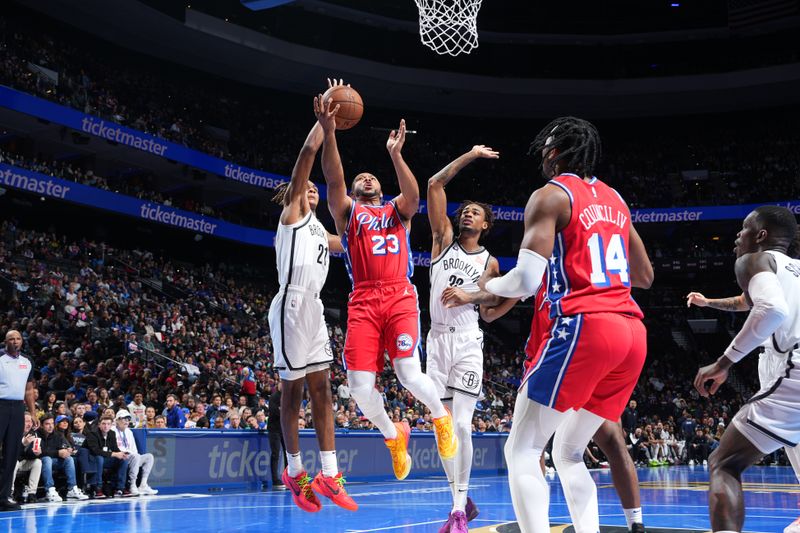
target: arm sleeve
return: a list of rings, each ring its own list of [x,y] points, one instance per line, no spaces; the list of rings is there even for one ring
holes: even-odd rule
[[[502,277],[498,277],[488,281],[486,285],[487,291],[498,296],[509,298],[524,298],[535,294],[541,283],[547,264],[547,260],[537,253],[526,249],[520,249],[516,266]]]
[[[760,345],[781,325],[788,315],[789,309],[776,274],[771,272],[760,272],[751,278],[748,287],[748,293],[754,304],[742,328],[724,353],[726,357],[736,363]]]

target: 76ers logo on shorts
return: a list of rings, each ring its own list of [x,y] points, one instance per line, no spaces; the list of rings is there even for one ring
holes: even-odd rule
[[[399,335],[396,342],[397,349],[402,352],[410,351],[413,347],[413,340],[412,336],[406,333],[402,333],[404,334]]]

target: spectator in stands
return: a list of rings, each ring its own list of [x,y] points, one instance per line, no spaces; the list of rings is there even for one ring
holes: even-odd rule
[[[706,465],[709,453],[709,444],[707,435],[704,432],[703,428],[698,427],[695,429],[694,436],[687,440],[687,456],[689,460],[689,465],[693,466],[701,463]]]
[[[154,407],[148,406],[145,410],[145,414],[144,427],[151,429],[156,427],[156,412]]]
[[[118,448],[116,434],[112,429],[114,422],[113,417],[104,415],[99,420],[97,430],[89,432],[86,436],[85,446],[89,449],[90,453],[96,460],[97,470],[87,482],[94,487],[94,499],[102,499],[106,497],[103,490],[103,470],[108,469],[114,473],[112,488],[114,496],[131,496],[131,491],[124,489],[129,465],[129,456]]]
[[[127,405],[127,410],[131,415],[132,418],[131,423],[133,428],[143,428],[146,422],[146,407],[143,401],[143,394],[138,391],[134,395],[134,400]]]
[[[17,472],[30,472],[27,482],[22,491],[21,498],[21,503],[36,503],[36,494],[42,470],[41,451],[40,446],[34,451],[34,441],[38,438],[36,432],[32,430],[33,424],[33,420],[30,413],[25,413],[24,431],[22,441],[22,448],[16,465],[14,474],[12,479],[16,479]]]
[[[157,415],[154,420],[155,420],[155,424],[154,427],[160,429],[165,429],[168,427],[166,418],[162,415]]]
[[[37,435],[41,439],[41,447],[42,475],[44,479],[47,500],[51,502],[60,502],[64,500],[56,490],[53,475],[53,470],[63,470],[67,478],[67,499],[84,500],[88,498],[77,485],[74,461],[72,457],[72,448],[65,439],[62,432],[55,431],[54,419],[52,415],[45,415]]]
[[[652,458],[649,446],[649,440],[644,432],[642,427],[636,427],[633,433],[628,433],[627,441],[627,445],[633,460],[639,466],[648,464]]]
[[[116,427],[115,431],[117,438],[117,445],[120,450],[128,456],[129,461],[128,475],[131,495],[136,496],[140,494],[145,495],[156,495],[158,491],[150,487],[148,483],[149,478],[154,462],[154,456],[150,453],[140,454],[132,431],[128,427],[132,418],[131,414],[125,410],[120,410],[116,415]],[[140,469],[141,471],[141,480],[137,486]]]
[[[637,404],[636,400],[630,400],[628,407],[624,411],[621,418],[623,430],[624,428],[627,433],[633,433],[638,423],[639,416],[637,409]]]
[[[167,427],[175,429],[180,429],[185,427],[186,419],[180,406],[179,407],[177,396],[173,394],[169,394],[165,403],[166,407],[165,414],[166,415]]]

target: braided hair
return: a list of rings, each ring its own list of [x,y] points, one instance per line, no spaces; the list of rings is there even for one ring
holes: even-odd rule
[[[285,205],[286,196],[289,186],[289,182],[282,182],[276,187],[274,196],[272,197],[272,201],[277,204],[281,205]]]
[[[596,127],[588,121],[574,117],[568,116],[555,119],[542,129],[531,144],[528,154],[537,157],[542,157],[544,162],[543,169],[544,174],[549,180],[556,172],[556,166],[560,163],[562,172],[570,172],[582,177],[592,176],[601,158],[602,148],[600,137]],[[548,158],[554,150],[558,151],[553,158]]]

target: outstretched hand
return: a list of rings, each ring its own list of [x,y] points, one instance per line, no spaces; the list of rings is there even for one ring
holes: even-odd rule
[[[723,366],[718,361],[700,368],[694,380],[694,386],[700,395],[706,398],[715,394],[721,385],[727,380],[729,373],[729,369]],[[713,383],[706,389],[706,383],[710,381]]]
[[[690,292],[687,296],[687,307],[694,305],[700,307],[704,307],[708,306],[708,299],[702,294],[698,292]]]
[[[406,133],[406,124],[404,119],[401,119],[398,130],[391,130],[386,146],[391,156],[399,155],[400,154],[405,141]]]
[[[481,158],[498,159],[500,154],[496,151],[491,148],[484,145],[475,145],[471,150],[472,155],[477,158]]]
[[[334,78],[332,79],[327,77],[328,89],[340,86],[345,86],[350,87],[350,84],[345,84],[342,79],[338,79]]]
[[[320,94],[314,98],[314,111],[317,119],[324,132],[328,133],[335,130],[336,124],[335,117],[340,108],[340,104],[336,104],[332,109],[333,99],[331,98],[326,102],[323,101],[323,95]]]

